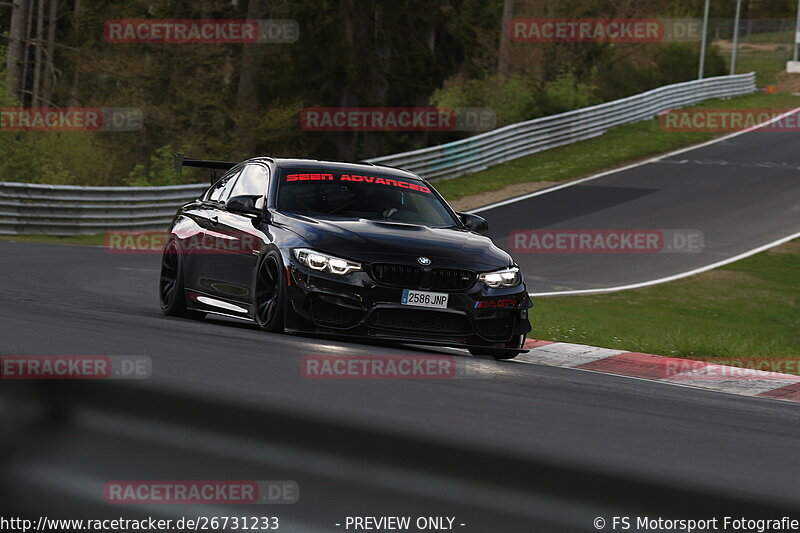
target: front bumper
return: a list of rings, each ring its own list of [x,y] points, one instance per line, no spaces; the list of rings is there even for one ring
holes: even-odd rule
[[[447,309],[435,309],[401,304],[403,288],[382,284],[363,271],[341,276],[313,271],[297,264],[291,264],[287,271],[288,280],[286,326],[289,330],[375,338],[417,344],[499,349],[505,351],[524,352],[513,342],[532,330],[528,318],[528,310],[532,305],[523,282],[512,288],[492,289],[477,281],[469,289],[456,291],[434,290],[449,293]]]

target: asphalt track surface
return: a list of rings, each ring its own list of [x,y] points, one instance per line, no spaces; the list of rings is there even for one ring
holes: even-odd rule
[[[474,211],[490,221],[490,235],[498,246],[510,251],[525,273],[529,292],[537,294],[568,291],[585,291],[631,285],[670,277],[723,261],[800,232],[800,133],[762,130],[756,130],[607,174],[570,186],[547,191],[513,202]],[[680,253],[577,253],[525,252],[515,249],[508,237],[519,231],[531,229],[619,230],[689,230],[702,233],[704,244],[700,252]]]
[[[246,406],[263,406],[447,442],[453,441],[564,464],[690,487],[709,488],[718,493],[751,496],[800,505],[800,487],[794,466],[800,435],[800,411],[794,404],[761,398],[740,397],[608,375],[516,362],[479,361],[475,374],[468,379],[430,380],[312,380],[301,377],[300,361],[303,356],[329,354],[367,354],[371,355],[461,353],[455,350],[365,344],[260,332],[247,323],[221,318],[196,321],[161,316],[156,299],[159,256],[108,254],[103,248],[0,242],[0,325],[0,355],[146,355],[153,359],[153,378],[136,384],[144,394],[152,387],[194,392],[206,398],[226,398]],[[360,502],[342,503],[342,515],[359,513]],[[310,508],[324,502],[305,499],[302,503]],[[92,461],[75,455],[74,461]]]
[[[608,375],[520,362],[475,361],[471,378],[442,380],[311,380],[301,376],[301,357],[312,355],[360,355],[459,354],[456,350],[365,344],[319,338],[263,333],[244,322],[220,318],[197,321],[162,317],[157,304],[158,255],[108,254],[103,248],[0,242],[0,355],[148,355],[153,361],[153,379],[136,383],[144,395],[152,388],[186,391],[209,399],[225,398],[245,406],[261,406],[445,442],[457,442],[577,467],[717,492],[769,499],[795,506],[800,505],[800,485],[793,467],[800,438],[800,412],[796,405],[768,399],[736,396]],[[690,229],[704,232],[705,249],[691,254],[515,254],[525,270],[531,292],[600,288],[652,280],[724,260],[800,231],[800,154],[797,134],[756,131],[481,212],[489,221],[498,244],[507,248],[509,232],[531,228],[571,228]],[[331,494],[343,516],[365,510],[359,504]],[[332,505],[312,497],[301,502],[306,510]],[[89,469],[93,460],[76,452],[71,459]],[[466,512],[463,519],[475,525],[481,519]]]

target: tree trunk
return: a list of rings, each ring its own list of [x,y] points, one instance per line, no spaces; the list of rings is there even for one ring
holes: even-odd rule
[[[34,74],[32,98],[32,107],[41,107],[42,80],[44,27],[45,5],[45,0],[38,0],[38,8],[36,18],[36,32],[34,64],[33,66]]]
[[[243,47],[235,105],[236,111],[237,128],[241,133],[241,149],[249,156],[255,155],[258,140],[255,133],[259,120],[259,88],[258,81],[259,67],[263,58],[266,45],[261,43],[245,43]],[[249,0],[247,8],[247,20],[262,20],[267,18],[269,13],[268,0]]]
[[[388,35],[391,29],[386,22],[387,17],[381,5],[376,5],[372,14],[372,49],[375,57],[373,66],[369,68],[370,76],[368,102],[370,107],[386,107],[389,89],[389,81],[392,77],[393,57]],[[363,142],[360,152],[363,157],[371,157],[380,155],[381,141],[384,137],[380,132],[373,132],[365,131],[363,135]],[[357,153],[350,157],[357,157]]]
[[[32,1],[28,1],[27,14],[23,55],[22,75],[21,80],[20,99],[24,106],[27,98],[30,103],[30,99],[25,95],[29,95],[31,91],[27,90],[28,82],[29,69],[31,61],[30,52],[32,32],[32,26],[34,15],[33,11],[34,5]]]
[[[58,0],[50,0],[50,8],[48,22],[48,32],[46,48],[45,49],[46,53],[44,73],[43,104],[46,106],[52,106],[53,91],[55,83],[54,52],[58,14]]]
[[[78,101],[77,97],[80,80],[80,70],[83,62],[78,55],[73,65],[73,78],[71,84],[71,89],[69,94],[68,105],[70,106],[74,106],[78,105]],[[74,0],[73,15],[76,18],[81,16],[82,12],[82,7],[81,0]]]
[[[9,43],[7,53],[6,79],[10,96],[22,101],[23,79],[23,65],[24,45],[26,38],[26,27],[28,16],[29,0],[14,0],[12,4],[12,9],[9,33]]]
[[[342,0],[339,5],[340,30],[337,39],[339,57],[343,63],[351,66],[339,84],[338,93],[339,106],[343,108],[368,107],[372,104],[364,90],[370,81],[374,79],[374,72],[369,67],[376,53],[371,46],[365,46],[364,43],[374,44],[369,35],[374,35],[374,18],[370,16],[375,3],[361,2],[357,0]],[[347,161],[355,160],[361,132],[357,131],[334,132],[333,137],[337,159]]]
[[[508,66],[509,44],[510,42],[508,33],[510,24],[513,14],[514,0],[504,0],[503,14],[502,18],[500,38],[500,43],[498,53],[498,73],[504,76],[509,75]]]

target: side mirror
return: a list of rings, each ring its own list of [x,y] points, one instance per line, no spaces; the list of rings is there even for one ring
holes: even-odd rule
[[[488,231],[489,227],[487,221],[483,218],[479,216],[473,214],[465,213],[457,213],[462,222],[468,230],[479,232],[484,231]]]
[[[261,215],[263,210],[256,208],[256,202],[261,197],[252,195],[242,195],[229,198],[226,203],[226,207],[228,211],[239,214],[252,215]]]

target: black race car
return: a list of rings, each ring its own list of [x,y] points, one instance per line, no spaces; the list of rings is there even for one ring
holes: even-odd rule
[[[477,232],[489,229],[485,220],[475,215],[455,212],[427,181],[407,171],[375,165],[261,157],[238,163],[186,159],[177,154],[176,165],[212,168],[212,184],[200,197],[180,208],[171,226],[164,251],[160,279],[160,305],[166,315],[200,318],[210,313],[252,320],[263,330],[318,333],[375,338],[408,343],[465,347],[473,354],[508,359],[524,351],[523,344],[530,327],[527,310],[532,306],[520,271],[510,256]],[[215,172],[226,171],[218,180]]]

